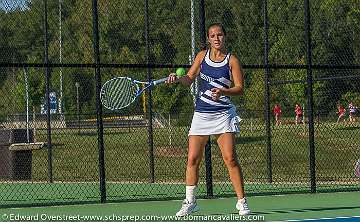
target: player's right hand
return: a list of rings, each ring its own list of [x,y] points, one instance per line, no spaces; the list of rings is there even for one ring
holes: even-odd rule
[[[170,73],[166,82],[166,83],[171,84],[175,82],[176,82],[176,81],[178,78],[176,74],[174,73]]]

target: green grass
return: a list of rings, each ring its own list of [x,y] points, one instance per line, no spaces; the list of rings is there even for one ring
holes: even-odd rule
[[[360,124],[354,125],[340,125],[329,123],[324,123],[315,127],[316,168],[318,179],[322,181],[340,181],[353,179],[353,165],[360,156]],[[105,129],[104,136],[106,171],[108,181],[150,181],[150,160],[147,131],[146,127],[137,129]],[[53,169],[54,179],[60,181],[93,181],[98,179],[98,150],[96,130],[87,129],[78,134],[77,130],[68,130],[54,130],[52,135],[53,149]],[[300,182],[309,181],[309,149],[308,134],[303,125],[285,125],[272,128],[272,156],[273,178],[277,182],[295,181]],[[168,129],[154,128],[154,146],[155,181],[183,182],[185,172],[188,128],[184,127],[173,127],[171,142]],[[266,137],[263,125],[257,124],[243,124],[241,133],[236,139],[236,150],[245,175],[245,179],[250,182],[267,181],[267,156]],[[33,179],[40,181],[47,179],[47,159],[48,151],[44,150],[33,151]],[[212,144],[212,156],[214,181],[220,181],[227,180],[227,172],[214,138]],[[40,140],[46,141],[45,132],[39,134]],[[200,173],[204,173],[204,166]]]
[[[105,129],[104,134],[107,193],[109,199],[139,199],[172,197],[179,198],[183,195],[183,182],[185,175],[188,127],[172,127],[169,139],[169,129],[159,128],[154,128],[154,175],[155,183],[151,184],[150,161],[147,128],[127,129]],[[96,129],[82,129],[80,135],[77,129],[54,129],[52,135],[53,151],[53,179],[56,185],[43,183],[48,180],[48,149],[33,151],[32,170],[32,180],[25,183],[3,183],[1,189],[6,196],[1,195],[1,200],[9,200],[23,201],[14,197],[16,190],[21,190],[20,194],[28,199],[47,199],[51,198],[69,200],[90,200],[99,198],[98,147]],[[267,168],[267,153],[265,127],[260,122],[245,120],[242,124],[241,133],[236,138],[236,148],[240,163],[243,169],[247,192],[251,194],[260,193],[309,192],[309,151],[308,134],[304,125],[283,125],[272,128],[272,183],[268,183]],[[333,189],[359,189],[359,185],[352,174],[355,161],[360,157],[360,124],[345,125],[343,124],[323,123],[315,126],[316,168],[318,190],[327,191]],[[212,151],[214,195],[233,195],[232,187],[228,182],[228,174],[215,141],[212,137]],[[46,131],[37,130],[37,141],[46,141]],[[200,172],[202,184],[205,179],[205,166],[202,162]],[[199,193],[205,195],[206,187],[201,185]],[[40,195],[41,190],[49,190],[49,194],[44,196]]]

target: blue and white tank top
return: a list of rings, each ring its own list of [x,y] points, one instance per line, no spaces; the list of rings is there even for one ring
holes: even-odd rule
[[[201,64],[200,71],[200,84],[198,97],[196,101],[195,108],[196,112],[208,113],[221,112],[226,111],[230,109],[235,106],[231,102],[229,96],[220,96],[219,101],[214,101],[211,97],[211,88],[230,88],[232,83],[231,76],[230,66],[229,65],[230,53],[227,54],[223,61],[219,62],[215,62],[210,59],[210,50],[208,50]]]

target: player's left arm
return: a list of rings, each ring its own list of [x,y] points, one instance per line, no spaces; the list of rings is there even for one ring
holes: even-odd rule
[[[224,88],[218,89],[220,88],[214,88],[211,90],[213,95],[213,97],[215,100],[219,98],[221,94],[222,95],[226,95],[230,96],[235,95],[240,95],[243,93],[244,83],[244,73],[242,69],[239,61],[236,56],[232,55],[231,55],[229,63],[230,68],[232,76],[233,85],[232,87],[228,89]]]
[[[220,93],[223,95],[231,96],[234,95],[240,95],[243,93],[244,85],[244,73],[241,67],[240,63],[238,59],[235,55],[232,55],[231,54],[229,63],[232,77],[233,85],[233,86],[228,89],[224,88],[222,88]]]

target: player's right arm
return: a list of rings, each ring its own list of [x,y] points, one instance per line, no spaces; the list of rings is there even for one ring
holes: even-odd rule
[[[188,70],[187,74],[179,78],[177,77],[175,73],[171,73],[168,78],[167,82],[170,83],[179,82],[185,85],[191,85],[191,84],[199,74],[200,72],[200,67],[203,59],[204,59],[206,52],[206,50],[203,50],[199,52],[195,58],[193,63],[189,70]]]

